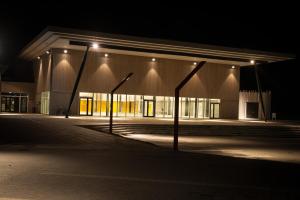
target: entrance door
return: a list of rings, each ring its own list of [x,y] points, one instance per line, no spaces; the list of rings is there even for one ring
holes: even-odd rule
[[[93,98],[89,97],[80,97],[80,115],[92,116],[93,112],[92,114],[93,108]]]
[[[219,116],[220,104],[218,103],[211,103],[210,106],[210,117],[211,119],[215,119],[219,118]]]
[[[1,100],[1,111],[4,112],[19,112],[19,97],[10,97],[6,96],[8,97],[2,97]]]
[[[155,115],[155,101],[153,100],[144,100],[143,109],[144,107],[143,112],[143,116],[146,117],[154,117]]]

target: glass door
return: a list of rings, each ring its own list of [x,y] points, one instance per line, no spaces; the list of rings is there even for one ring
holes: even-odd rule
[[[144,100],[143,111],[143,116],[146,117],[154,117],[155,115],[155,104],[154,100]]]
[[[220,104],[218,103],[211,103],[210,106],[210,117],[211,119],[215,119],[219,118],[219,116]]]
[[[92,113],[93,107],[93,98],[89,97],[80,97],[80,115],[92,116],[93,112]]]

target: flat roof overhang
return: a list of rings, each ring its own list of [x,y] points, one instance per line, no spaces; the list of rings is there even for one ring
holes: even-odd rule
[[[249,61],[254,60],[258,63],[268,63],[292,59],[296,57],[293,55],[283,54],[259,51],[243,49],[232,48],[217,46],[181,42],[165,40],[161,40],[129,36],[110,34],[63,28],[55,27],[48,27],[24,48],[20,56],[28,60],[32,60],[39,56],[43,55],[47,50],[56,48],[74,50],[85,50],[85,46],[76,45],[72,45],[72,41],[81,42],[96,43],[100,45],[100,47],[96,49],[92,48],[89,50],[98,52],[140,56],[190,61],[195,62],[205,61],[213,63],[218,63],[243,66],[249,66]]]

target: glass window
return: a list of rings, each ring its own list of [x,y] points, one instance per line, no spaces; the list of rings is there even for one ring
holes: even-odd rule
[[[188,118],[189,116],[189,101],[187,97],[184,97],[180,98],[180,107],[179,105],[180,109],[179,107],[180,111],[181,111],[179,116],[183,118]]]
[[[204,99],[204,118],[209,118],[210,110],[209,103],[209,99]]]
[[[127,105],[126,112],[127,110],[126,116],[133,117],[135,112],[135,95],[127,95],[127,102],[126,107]]]
[[[197,101],[197,118],[202,119],[200,118],[204,118],[204,100],[202,98],[198,98]]]
[[[41,95],[41,108],[40,110],[41,114],[49,114],[49,106],[50,96],[50,92],[48,91],[44,91],[46,92],[42,92]]]
[[[101,99],[100,95],[102,94],[98,93],[94,93],[93,102],[94,106],[93,104],[93,116],[101,116]]]
[[[144,95],[144,100],[154,100],[154,96],[148,96]]]
[[[118,97],[118,115],[116,116],[125,116],[126,114],[126,95],[122,94],[119,94]]]
[[[118,111],[117,113],[118,109],[118,96],[119,95],[115,94],[113,96],[113,116],[118,116]],[[108,94],[107,103],[107,116],[111,115],[110,114],[110,108],[111,96],[112,95]]]
[[[195,118],[196,112],[196,98],[189,98],[189,117],[191,118]]]
[[[135,116],[138,117],[142,117],[143,115],[143,96],[139,95],[135,95]]]
[[[81,97],[93,97],[93,93],[84,92],[80,92],[79,95]]]
[[[109,112],[108,114],[109,108],[109,98],[108,94],[100,94],[101,103],[99,104],[102,104],[98,107],[100,107],[101,116],[109,116]]]
[[[156,116],[159,117],[164,117],[165,113],[164,101],[164,97],[160,96],[157,96],[156,99]]]
[[[171,117],[173,116],[174,104],[174,97],[165,97],[165,109],[164,109],[165,111],[164,116],[167,117]]]
[[[220,104],[218,103],[211,103],[210,106],[210,118],[215,119],[215,118],[219,118],[219,110]]]
[[[210,99],[210,102],[213,103],[220,103],[220,99]]]

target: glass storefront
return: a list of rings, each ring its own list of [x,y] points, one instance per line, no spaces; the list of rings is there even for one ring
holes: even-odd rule
[[[28,104],[28,96],[27,94],[19,93],[2,93],[1,96],[1,104],[0,109],[1,107],[1,112],[6,112],[25,113],[27,112]]]
[[[114,94],[113,103],[113,115],[119,117],[147,117],[170,118],[174,117],[175,98],[166,96],[133,95],[125,94]],[[185,97],[180,97],[179,106],[179,114],[180,118],[187,119],[195,119],[220,118],[220,99],[197,98]],[[79,111],[80,115],[96,116],[109,117],[110,101],[110,94],[100,93],[92,93],[80,92],[80,102]]]

